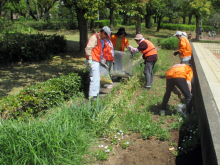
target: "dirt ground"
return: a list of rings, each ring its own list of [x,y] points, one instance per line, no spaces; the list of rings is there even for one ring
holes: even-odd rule
[[[140,138],[138,133],[133,133],[129,135],[124,136],[124,140],[129,141],[130,146],[124,149],[119,145],[115,145],[110,153],[108,160],[104,161],[97,161],[91,165],[202,165],[202,155],[200,146],[199,146],[193,150],[189,151],[185,154],[178,156],[174,156],[176,155],[171,152],[175,152],[170,144],[174,144],[175,149],[180,146],[183,138],[186,134],[186,132],[182,131],[173,130],[170,132],[171,136],[170,141],[163,142],[155,139],[154,138],[150,139],[144,140]],[[100,141],[99,145],[107,146],[111,144],[110,140],[106,139]],[[167,126],[174,121],[170,119],[166,119],[164,127],[169,127]],[[179,57],[173,57],[176,64],[180,62]],[[159,118],[159,115],[153,115],[152,117],[156,122]],[[160,77],[155,76],[155,79]],[[178,101],[180,100],[175,100]]]
[[[93,164],[94,165],[202,165],[202,163],[201,148],[199,147],[191,151],[190,151],[186,154],[179,156],[175,156],[172,152],[172,148],[169,143],[174,143],[178,144],[180,137],[179,131],[172,131],[171,134],[171,138],[170,142],[163,142],[153,139],[144,140],[139,137],[137,133],[132,134],[125,137],[125,139],[129,141],[130,145],[130,146],[125,149],[123,149],[117,145],[113,148],[113,152],[111,152],[109,157],[107,161],[99,161]],[[110,141],[109,143],[101,143],[105,146],[106,145],[110,145]]]

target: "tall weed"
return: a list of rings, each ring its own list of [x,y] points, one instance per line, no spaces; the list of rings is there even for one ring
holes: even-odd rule
[[[28,122],[7,120],[0,124],[0,130],[1,134],[0,139],[0,157],[1,155],[0,163],[3,164],[70,164],[80,164],[89,147],[94,139],[96,135],[97,130],[104,127],[105,123],[100,124],[97,120],[96,122],[98,114],[102,112],[103,108],[98,105],[91,105],[91,102],[85,105],[80,102],[74,102],[72,104],[53,109],[53,111],[49,111],[46,115],[36,119],[30,119]]]

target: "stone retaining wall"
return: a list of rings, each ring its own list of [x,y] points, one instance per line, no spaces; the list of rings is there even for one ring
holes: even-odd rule
[[[200,62],[201,55],[200,54],[207,45],[208,44],[204,44],[203,47],[198,49],[193,43],[192,46],[193,53],[192,62],[192,66],[194,74],[194,78],[193,91],[196,114],[198,115],[199,127],[199,128],[201,135],[201,144],[203,160],[203,165],[220,165],[220,120],[218,107],[216,103],[206,77],[204,73],[203,68]],[[211,47],[214,48],[215,46]]]

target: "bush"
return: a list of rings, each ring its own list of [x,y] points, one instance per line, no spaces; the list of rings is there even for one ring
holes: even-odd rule
[[[196,29],[196,25],[192,25],[180,24],[166,24],[162,23],[160,27],[161,27],[161,29],[175,30],[184,31],[195,31]],[[207,31],[208,29],[212,29],[212,26],[203,25],[202,28],[203,26],[203,31]]]
[[[67,42],[64,36],[58,35],[57,34],[51,35],[37,34],[33,34],[29,35],[29,34],[16,33],[12,34],[8,33],[4,35],[3,34],[3,38],[0,42],[0,64],[7,64],[9,63],[22,61],[29,62],[33,62],[45,60],[49,60],[52,58],[51,54],[53,54],[62,53],[66,51]]]
[[[149,39],[154,45],[155,46],[156,46],[160,45],[161,39],[159,38],[153,38]]]
[[[28,28],[30,27],[40,31],[47,30],[55,30],[66,29],[73,30],[78,28],[78,23],[70,21],[55,21],[43,22],[29,21],[25,22],[21,21],[19,22],[18,23],[18,24],[22,24],[24,26]]]
[[[16,118],[26,114],[26,115],[31,114],[35,116],[38,116],[39,112],[43,111],[54,106],[59,105],[64,101],[69,99],[75,95],[80,95],[81,81],[81,77],[77,75],[79,74],[73,73],[69,75],[64,75],[59,78],[54,78],[47,81],[43,83],[41,83],[31,86],[27,86],[16,95],[9,95],[9,96],[2,99],[0,103],[1,115],[5,118],[12,118],[10,117]]]
[[[178,44],[179,40],[175,37],[170,37],[166,39],[163,39],[160,43],[161,47],[164,49],[173,50],[178,48]]]

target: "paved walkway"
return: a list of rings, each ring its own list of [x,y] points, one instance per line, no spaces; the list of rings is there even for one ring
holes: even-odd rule
[[[216,44],[198,43],[192,43],[198,56],[200,63],[202,67],[208,83],[210,87],[212,93],[216,103],[219,111],[220,109],[220,60],[212,53],[219,54],[220,54],[220,44]]]

